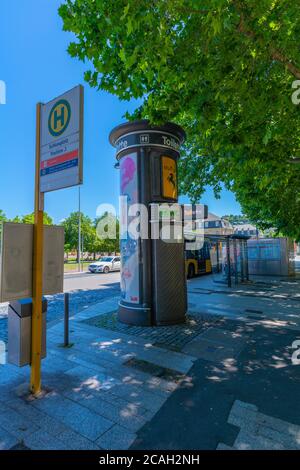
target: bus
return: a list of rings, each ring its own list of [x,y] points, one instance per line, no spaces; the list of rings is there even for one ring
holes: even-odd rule
[[[185,243],[185,260],[186,274],[187,278],[192,278],[199,275],[212,273],[212,266],[210,254],[210,244],[209,240],[205,239],[203,245],[200,249],[194,250],[190,250],[187,246],[189,242],[187,240]]]

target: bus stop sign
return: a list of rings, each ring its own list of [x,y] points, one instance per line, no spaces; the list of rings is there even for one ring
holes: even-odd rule
[[[83,131],[83,86],[77,86],[63,95],[42,106],[41,113],[40,182],[40,192],[43,193],[77,185],[82,183]]]

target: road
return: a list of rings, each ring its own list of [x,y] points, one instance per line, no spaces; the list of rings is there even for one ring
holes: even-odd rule
[[[119,295],[120,291],[120,273],[116,272],[105,274],[92,274],[85,272],[83,273],[69,274],[65,275],[64,286],[64,291],[70,293],[70,314],[75,315],[80,311],[89,307],[110,297]],[[50,322],[61,319],[64,313],[64,298],[63,294],[58,294],[53,296],[48,296],[48,304],[47,321]],[[7,304],[0,304],[0,340],[7,341]]]
[[[114,272],[107,274],[92,274],[88,272],[82,272],[84,273],[65,274],[64,285],[64,292],[70,292],[78,290],[110,289],[115,287],[120,281],[120,272]]]

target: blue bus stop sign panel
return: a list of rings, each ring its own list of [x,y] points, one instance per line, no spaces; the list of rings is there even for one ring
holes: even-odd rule
[[[46,104],[42,105],[41,118],[41,151],[40,174],[40,191],[43,193],[77,185],[82,183],[83,177],[83,167],[82,163],[83,157],[83,88],[78,86],[68,92]]]

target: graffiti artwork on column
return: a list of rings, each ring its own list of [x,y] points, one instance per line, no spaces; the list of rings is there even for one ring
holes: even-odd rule
[[[126,232],[121,231],[121,241],[120,239],[122,265],[121,276],[121,295],[123,300],[130,303],[139,303],[140,299],[139,288],[139,244],[138,240],[131,237],[127,230]],[[121,195],[127,197],[127,208],[129,209],[130,205],[138,203],[137,154],[135,153],[123,157],[120,161]],[[122,207],[121,212],[121,226],[125,227],[126,221],[129,226],[132,217],[127,216],[126,210]]]

